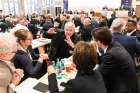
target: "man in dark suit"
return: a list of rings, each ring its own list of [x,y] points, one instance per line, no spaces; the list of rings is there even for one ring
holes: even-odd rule
[[[125,34],[128,36],[136,36],[139,42],[140,42],[140,33],[137,29],[136,31],[137,26],[137,22],[134,20],[128,20],[127,24],[126,25],[126,29],[125,29],[127,33]]]
[[[98,28],[93,31],[94,38],[96,41],[98,48],[102,48],[104,50],[104,54],[101,55],[101,63],[99,67],[99,71],[100,71],[104,79],[106,85],[107,91],[107,93],[138,93],[137,90],[137,79],[136,72],[134,66],[133,61],[129,54],[119,43],[115,42],[112,41],[112,35],[109,29],[107,28]]]
[[[111,27],[112,29],[113,34],[112,32],[113,36],[113,41],[117,41],[122,45],[125,47],[125,48],[129,53],[133,59],[135,59],[133,58],[137,55],[140,55],[140,44],[136,37],[128,36],[122,34],[123,27],[125,24],[125,23],[124,19],[118,18],[114,20]]]

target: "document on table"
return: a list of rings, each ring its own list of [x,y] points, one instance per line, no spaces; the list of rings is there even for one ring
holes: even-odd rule
[[[26,80],[21,83],[21,84],[16,87],[15,91],[18,93],[44,93],[37,90],[33,88],[35,87],[35,86],[40,83],[40,81],[34,78],[27,78]],[[46,93],[50,93],[48,92],[50,91],[46,92]]]

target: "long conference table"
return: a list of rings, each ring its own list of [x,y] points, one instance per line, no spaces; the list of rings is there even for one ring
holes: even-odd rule
[[[37,84],[41,82],[42,83],[48,85],[48,73],[47,73],[39,79],[34,78],[30,78],[30,77],[25,80],[15,88],[15,91],[18,93],[42,93],[44,92],[41,92],[33,88],[37,85]],[[61,91],[65,88],[61,86],[60,85],[61,82],[66,82],[71,79],[75,78],[77,71],[76,69],[70,70],[72,71],[67,72],[66,69],[62,71],[63,75],[62,78],[57,78],[59,90]],[[65,67],[69,65],[69,67],[72,63],[73,65],[72,61],[71,56],[70,58],[66,58],[64,59],[65,63]],[[49,90],[46,92],[45,93],[49,93]]]
[[[42,83],[48,85],[48,73],[47,73],[39,79],[34,78],[30,78],[30,77],[25,80],[15,88],[16,93],[44,93],[37,90],[34,89],[34,88],[37,84],[41,82]],[[60,86],[61,81],[62,82],[66,82],[71,79],[75,78],[77,71],[75,67],[73,67],[72,56],[68,58],[65,58],[63,59],[64,63],[64,68],[65,68],[62,72],[63,76],[62,74],[62,78],[57,78],[59,90],[62,91],[60,90],[64,90],[64,87]],[[38,39],[33,40],[32,45],[33,49],[42,47],[47,44],[51,43],[51,39],[47,39],[42,38]],[[95,65],[97,66],[93,69],[97,69],[98,67],[98,65]],[[71,71],[70,69],[69,71],[69,67],[71,68],[72,67]],[[48,93],[49,93],[49,91],[45,92]]]
[[[16,87],[15,91],[18,93],[49,93],[49,89],[47,92],[41,92],[37,90],[34,89],[34,88],[37,84],[41,82],[42,83],[48,85],[48,73],[47,73],[39,79],[33,78],[28,78]],[[67,71],[67,66],[68,67],[72,67],[73,63],[72,61],[72,57],[68,57],[70,58],[66,58],[62,59],[64,60],[64,65],[65,69],[60,73],[63,74],[61,78],[58,78],[57,76],[58,86],[58,87],[60,91],[64,90],[64,87],[63,87],[59,85],[63,82],[66,82],[71,79],[74,79],[77,73],[77,71],[75,67],[72,68],[74,69],[68,69],[70,71]],[[96,65],[94,69],[94,70],[98,68],[98,65]],[[58,77],[57,73],[56,74]]]

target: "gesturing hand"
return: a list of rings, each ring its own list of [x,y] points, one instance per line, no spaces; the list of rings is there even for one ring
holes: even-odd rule
[[[46,32],[49,34],[57,34],[57,31],[56,33],[55,28],[51,28]]]
[[[68,35],[65,39],[65,42],[70,46],[73,48],[74,48],[74,44],[69,36]]]

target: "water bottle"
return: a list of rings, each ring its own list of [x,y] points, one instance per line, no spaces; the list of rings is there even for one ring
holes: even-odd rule
[[[65,68],[64,64],[65,60],[63,59],[61,59],[61,70],[64,70]]]
[[[60,62],[58,58],[57,61],[55,65],[56,73],[57,79],[61,79],[61,60]]]
[[[56,73],[60,72],[59,71],[59,59],[57,59],[55,65]]]

